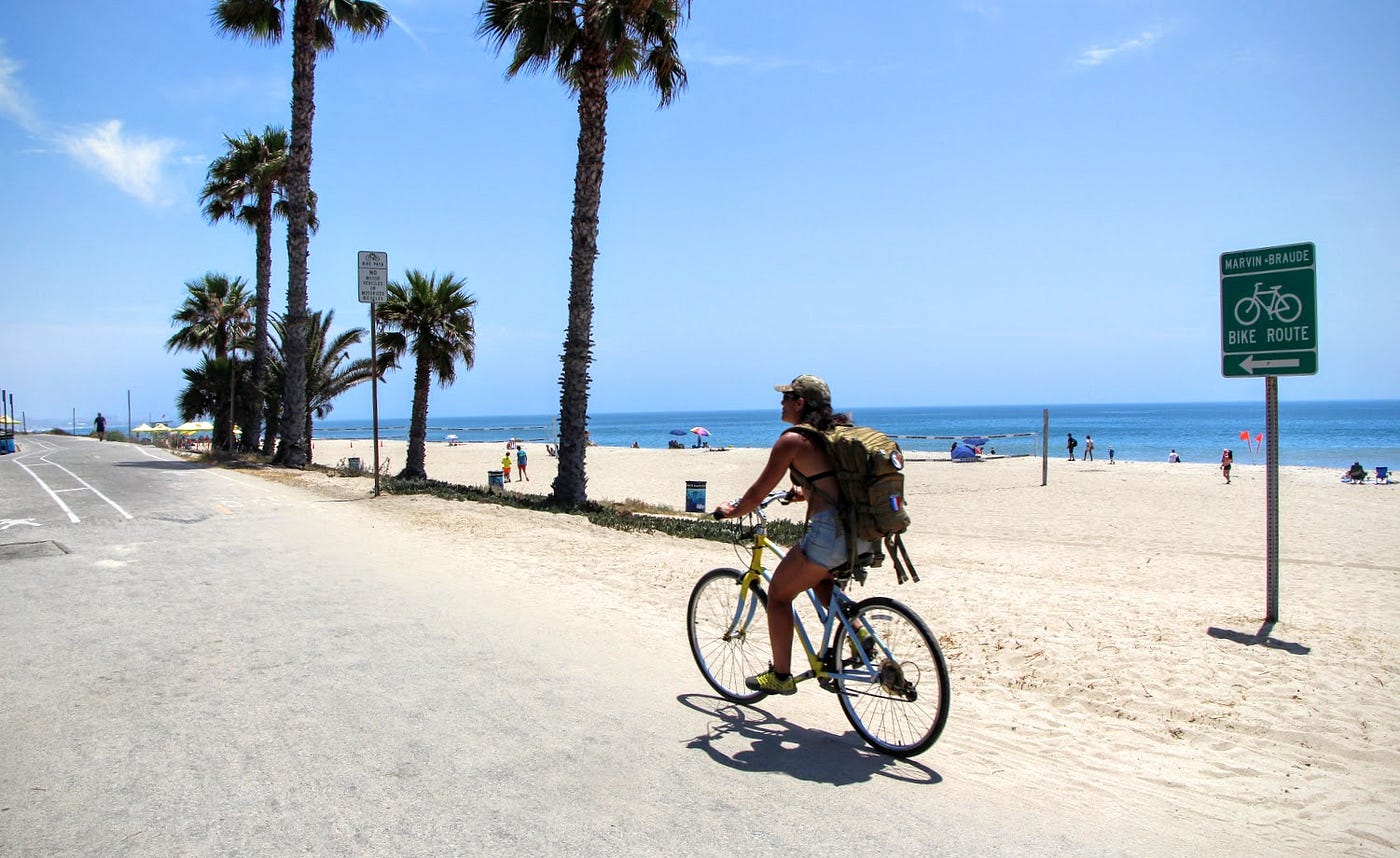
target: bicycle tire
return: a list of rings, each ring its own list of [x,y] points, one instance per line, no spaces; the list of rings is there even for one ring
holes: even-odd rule
[[[836,690],[844,715],[860,736],[876,750],[900,758],[922,753],[940,737],[949,713],[950,680],[946,662],[936,640],[920,617],[897,600],[879,596],[857,602],[851,620],[853,627],[869,626],[880,643],[871,661],[877,672],[873,679],[836,678]],[[837,653],[847,653],[849,636],[844,626],[838,626],[832,645]],[[850,672],[864,671],[863,664]]]
[[[1252,326],[1258,321],[1263,308],[1256,297],[1247,296],[1237,302],[1234,309],[1234,317],[1239,324],[1247,327]]]
[[[755,585],[744,594],[739,587],[745,573],[733,568],[718,568],[705,573],[693,588],[687,607],[687,632],[692,655],[702,675],[710,686],[723,697],[734,702],[749,703],[766,697],[766,692],[749,690],[744,684],[744,678],[762,673],[769,666],[771,655],[766,615],[767,597],[761,586]],[[736,616],[741,616],[740,629],[731,630]]]
[[[1282,323],[1292,323],[1298,319],[1302,311],[1302,300],[1292,294],[1283,293],[1279,295],[1274,317]]]

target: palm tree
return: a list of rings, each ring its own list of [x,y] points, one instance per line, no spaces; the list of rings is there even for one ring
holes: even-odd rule
[[[323,419],[333,411],[333,400],[353,387],[371,379],[373,364],[369,358],[350,359],[350,348],[362,342],[368,332],[363,328],[352,328],[333,336],[329,333],[334,319],[334,309],[323,314],[319,310],[310,314],[306,373],[307,377],[308,401],[303,425],[309,449],[312,433],[312,418]],[[277,347],[270,362],[270,380],[276,382],[285,378],[282,344],[286,328],[283,318],[275,315],[272,322],[277,338]]]
[[[438,279],[436,272],[426,275],[415,269],[406,271],[406,284],[394,280],[387,285],[387,300],[378,305],[379,320],[384,326],[379,335],[380,347],[395,366],[405,352],[411,350],[415,359],[414,390],[406,465],[398,476],[405,479],[426,479],[425,450],[429,387],[433,375],[437,376],[440,386],[447,388],[455,379],[458,358],[470,370],[474,364],[474,316],[475,298],[463,291],[466,281],[449,273]]]
[[[230,391],[238,391],[238,398],[233,410],[243,414],[249,407],[257,408],[259,399],[251,383],[251,366],[247,363],[238,363],[230,358],[215,358],[205,353],[199,366],[182,370],[186,382],[177,399],[177,408],[182,420],[193,420],[201,416],[212,416],[214,423],[214,437],[226,439],[231,435],[231,420],[226,401]]]
[[[260,392],[266,388],[272,256],[272,228],[274,217],[287,218],[286,185],[289,168],[287,131],[268,125],[260,135],[247,130],[237,138],[226,135],[227,152],[211,162],[201,197],[206,217],[214,224],[222,220],[236,220],[255,232],[256,252],[255,322],[252,344],[252,386]],[[262,431],[262,404],[254,401],[249,411],[240,413],[244,451],[253,450]],[[315,194],[310,193],[309,230],[316,231]]]
[[[171,324],[179,327],[166,344],[168,351],[207,351],[207,355],[218,361],[234,361],[238,350],[246,348],[250,332],[251,301],[246,291],[246,283],[241,278],[210,272],[199,279],[186,282],[187,293],[183,305],[171,316]],[[235,371],[224,371],[224,377],[230,387],[219,411],[214,414],[216,421],[216,445],[222,449],[233,449],[233,419],[229,409],[233,406]]]
[[[609,87],[640,79],[656,89],[663,108],[686,83],[686,72],[679,58],[675,34],[685,0],[486,0],[481,7],[478,33],[490,41],[498,53],[513,44],[506,76],[512,77],[522,70],[538,71],[551,67],[563,83],[577,94],[579,126],[573,217],[568,324],[564,346],[561,382],[559,471],[553,486],[555,499],[569,504],[587,500],[585,463],[589,370],[592,354],[593,275],[597,249]]]
[[[221,33],[245,37],[254,42],[278,43],[283,35],[286,4],[292,2],[292,106],[289,169],[286,186],[288,209],[288,308],[286,316],[286,374],[280,434],[282,441],[278,459],[289,468],[304,468],[309,459],[309,443],[304,434],[303,415],[307,412],[306,367],[308,322],[307,291],[309,242],[310,186],[316,55],[334,50],[336,30],[344,30],[356,37],[376,37],[388,27],[389,13],[370,0],[217,0],[214,10],[215,26]]]

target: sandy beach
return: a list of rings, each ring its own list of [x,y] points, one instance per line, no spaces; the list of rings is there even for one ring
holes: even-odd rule
[[[1259,847],[1281,853],[1391,854],[1400,842],[1400,531],[1400,486],[1342,485],[1339,470],[1281,468],[1280,622],[1260,636],[1265,606],[1265,471],[1262,463],[1237,462],[1229,486],[1214,465],[1050,460],[1047,486],[1041,486],[1041,460],[1024,458],[962,464],[914,459],[906,468],[912,528],[906,538],[923,582],[897,587],[892,571],[876,571],[859,595],[892,594],[923,614],[945,649],[953,675],[953,711],[942,739],[925,756],[958,768],[990,795],[1007,794],[1047,812],[1126,820],[1148,830],[1170,824],[1174,842]],[[653,622],[666,640],[667,658],[686,660],[681,617],[688,591],[702,570],[735,562],[723,544],[606,531],[579,519],[421,497],[382,497],[374,502],[408,526],[460,532],[510,566],[517,580],[573,578],[580,586],[627,592],[638,622]],[[708,509],[742,492],[763,464],[766,450],[589,449],[589,496],[599,500],[636,500],[683,509],[686,481],[706,481]],[[427,470],[432,479],[482,486],[505,452],[503,444],[428,445]],[[507,490],[548,494],[556,463],[536,444],[530,448],[529,482],[512,481]],[[351,456],[372,460],[370,441],[315,441],[315,462],[332,467]],[[308,473],[294,478],[321,492],[364,497],[370,480]],[[645,553],[646,574],[598,561],[621,546]],[[407,443],[385,441],[380,454],[392,474],[402,467]],[[840,719],[827,700],[822,717]]]

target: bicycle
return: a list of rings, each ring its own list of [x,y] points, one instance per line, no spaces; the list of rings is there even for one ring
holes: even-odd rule
[[[943,731],[949,711],[950,680],[946,662],[936,640],[918,615],[896,600],[881,595],[856,602],[845,593],[843,585],[853,580],[863,584],[870,558],[865,554],[854,568],[837,567],[830,601],[824,606],[811,589],[806,593],[823,627],[818,647],[814,645],[794,604],[794,626],[810,669],[793,677],[798,683],[815,678],[820,687],[837,695],[844,715],[858,734],[876,750],[898,757],[914,756],[930,747]],[[753,537],[748,569],[716,568],[702,575],[690,594],[687,612],[688,637],[693,657],[707,683],[725,699],[749,705],[767,696],[767,692],[748,690],[744,678],[763,672],[772,656],[766,621],[767,596],[763,583],[772,579],[763,562],[766,550],[782,558],[785,552],[767,539],[767,505],[788,498],[787,491],[774,491],[739,524],[737,546],[743,549],[745,537]]]
[[[1253,294],[1241,298],[1234,307],[1235,320],[1243,326],[1252,326],[1259,320],[1261,313],[1284,323],[1290,323],[1296,320],[1302,312],[1302,301],[1292,294],[1280,292],[1281,285],[1277,285],[1261,290],[1263,283],[1258,281],[1253,288]]]

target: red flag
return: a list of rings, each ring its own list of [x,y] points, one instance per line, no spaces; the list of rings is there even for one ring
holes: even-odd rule
[[[1250,434],[1247,430],[1242,430],[1239,435],[1240,439],[1247,441],[1249,440]]]

